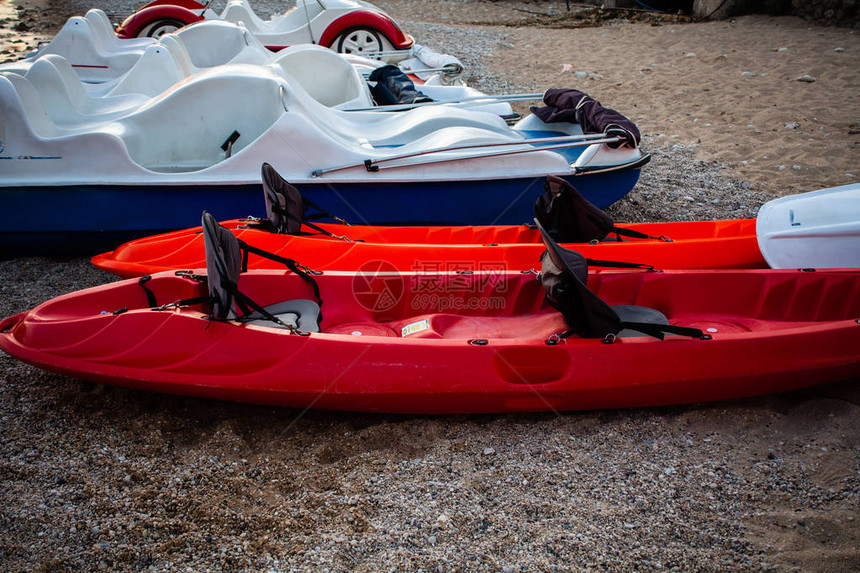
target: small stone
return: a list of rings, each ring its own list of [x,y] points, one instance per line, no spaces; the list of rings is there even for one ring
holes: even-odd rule
[[[746,181],[745,181],[741,183],[741,187],[744,189],[748,189],[750,187],[750,183]]]
[[[779,167],[778,165],[778,170],[781,171],[785,170],[786,169],[786,165],[780,165]]]
[[[838,47],[834,49],[834,52],[836,52],[840,53],[845,51],[845,48],[841,47]]]
[[[686,54],[685,57],[696,57],[696,54],[692,52],[690,52]]]
[[[814,83],[817,79],[809,75],[805,74],[797,78],[797,81],[807,83]]]
[[[588,77],[588,73],[583,71],[574,71],[574,76],[579,79],[587,79]]]
[[[792,165],[792,169],[797,171],[801,170],[801,166],[799,165]]]
[[[491,455],[495,453],[495,449],[491,447],[487,447],[483,449],[483,455]]]
[[[800,124],[796,122],[787,122],[783,124],[785,128],[794,129],[800,128]]]
[[[685,196],[684,195],[683,200],[691,202],[695,201],[695,199],[693,197],[689,196]]]
[[[743,73],[742,71],[742,76],[749,78],[752,78],[757,76],[757,74],[755,72],[745,71]]]
[[[431,545],[435,546],[437,542],[437,540],[436,536],[432,535],[428,537],[428,543]]]
[[[788,51],[788,48],[786,47],[780,47],[774,50],[777,52],[784,52]]]

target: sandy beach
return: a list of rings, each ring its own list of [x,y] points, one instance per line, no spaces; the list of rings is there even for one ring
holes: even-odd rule
[[[856,380],[792,393],[714,404],[554,415],[406,416],[311,412],[208,401],[103,386],[41,371],[0,355],[0,571],[548,571],[860,571],[860,390]],[[606,20],[600,27],[578,28],[562,14],[565,2],[388,0],[377,2],[421,42],[464,59],[469,84],[490,93],[542,91],[550,87],[577,87],[635,120],[644,134],[643,146],[654,158],[632,193],[609,210],[620,222],[752,217],[763,202],[785,194],[856,182],[860,172],[860,31],[817,26],[793,17],[745,16],[730,21],[687,23],[671,19]],[[65,292],[114,280],[82,258],[19,258],[0,261],[0,317],[18,313]],[[7,1],[0,2],[0,59],[10,58],[51,34],[69,16],[92,6],[74,2],[29,4],[24,19],[40,14],[21,32]],[[98,6],[127,11],[137,6],[126,1]]]

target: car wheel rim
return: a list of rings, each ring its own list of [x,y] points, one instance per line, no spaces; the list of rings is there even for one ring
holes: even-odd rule
[[[359,54],[378,52],[382,49],[381,43],[377,37],[371,32],[367,30],[356,30],[346,36],[342,44],[342,51],[345,53],[361,53]]]
[[[171,24],[165,24],[156,27],[152,32],[150,37],[158,39],[164,35],[175,32],[180,28],[178,26]]]

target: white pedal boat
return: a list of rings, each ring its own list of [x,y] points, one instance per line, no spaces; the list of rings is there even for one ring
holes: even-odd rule
[[[105,13],[97,9],[91,9],[82,17],[71,17],[52,40],[21,60],[0,65],[0,70],[24,74],[38,57],[51,54],[65,57],[82,81],[96,84],[114,81],[131,69],[150,47],[156,44],[156,38],[121,39],[116,36]],[[216,19],[201,21],[176,32],[187,51],[192,64],[199,68],[228,63],[262,63],[268,61],[274,52],[270,50],[248,29],[247,24]],[[436,53],[426,47],[415,44],[406,51],[401,52],[405,71],[420,74],[422,81],[446,84],[457,83],[463,70],[462,65],[455,57]],[[361,57],[361,52],[347,55],[363,59],[366,65],[368,60]],[[379,59],[373,59],[374,65],[383,64]],[[295,45],[313,45],[298,41]]]
[[[545,124],[531,115],[512,128],[492,113],[442,106],[429,106],[403,112],[333,110],[312,97],[282,67],[234,64],[196,73],[125,116],[103,123],[60,128],[45,111],[37,92],[21,97],[16,86],[27,79],[13,74],[0,74],[0,232],[9,240],[37,241],[53,235],[114,232],[135,235],[192,225],[204,207],[222,220],[259,213],[259,165],[267,161],[302,191],[305,196],[329,211],[361,223],[505,224],[527,222],[548,173],[567,178],[592,202],[604,208],[631,190],[647,157],[637,148],[610,149],[603,143],[616,141],[601,134],[583,135],[578,124]],[[38,210],[43,214],[36,218],[20,216]]]
[[[220,15],[209,8],[211,0],[201,3],[194,0],[157,0],[146,5],[125,19],[115,31],[120,38],[157,37],[202,20],[225,21],[242,24],[269,49],[275,51],[294,45],[308,43],[328,47],[338,52],[379,57],[393,62],[407,57],[414,41],[412,37],[404,33],[393,19],[382,10],[368,3],[349,0],[296,0],[295,5],[286,12],[266,20],[261,19],[246,0],[230,0]]]
[[[159,42],[148,47],[133,68],[115,80],[98,84],[83,84],[75,74],[70,63],[62,56],[51,54],[41,56],[31,63],[23,76],[25,82],[13,80],[22,93],[39,92],[47,114],[58,127],[71,128],[114,120],[132,112],[193,75],[220,65],[246,61],[255,62],[257,50],[248,48],[242,39],[242,28],[221,22],[212,22],[198,27],[192,26],[177,33],[164,36]],[[341,109],[376,109],[364,76],[374,69],[373,61],[360,58],[346,58],[327,49],[311,45],[292,46],[268,57],[267,63],[272,69],[285,71],[290,79],[297,81],[312,98],[326,106]],[[475,109],[493,112],[505,118],[514,115],[509,103],[464,85],[442,85],[437,83],[421,87],[422,91],[438,102],[455,101]],[[196,32],[210,30],[214,27],[221,29],[223,41],[218,44],[221,49],[218,56],[210,52],[205,60],[196,55],[200,42],[194,40]],[[22,84],[31,83],[32,89]]]

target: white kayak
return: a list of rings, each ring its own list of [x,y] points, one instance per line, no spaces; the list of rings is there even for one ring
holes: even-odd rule
[[[860,268],[860,182],[777,199],[764,204],[758,213],[756,229],[759,247],[767,263],[773,268]]]

